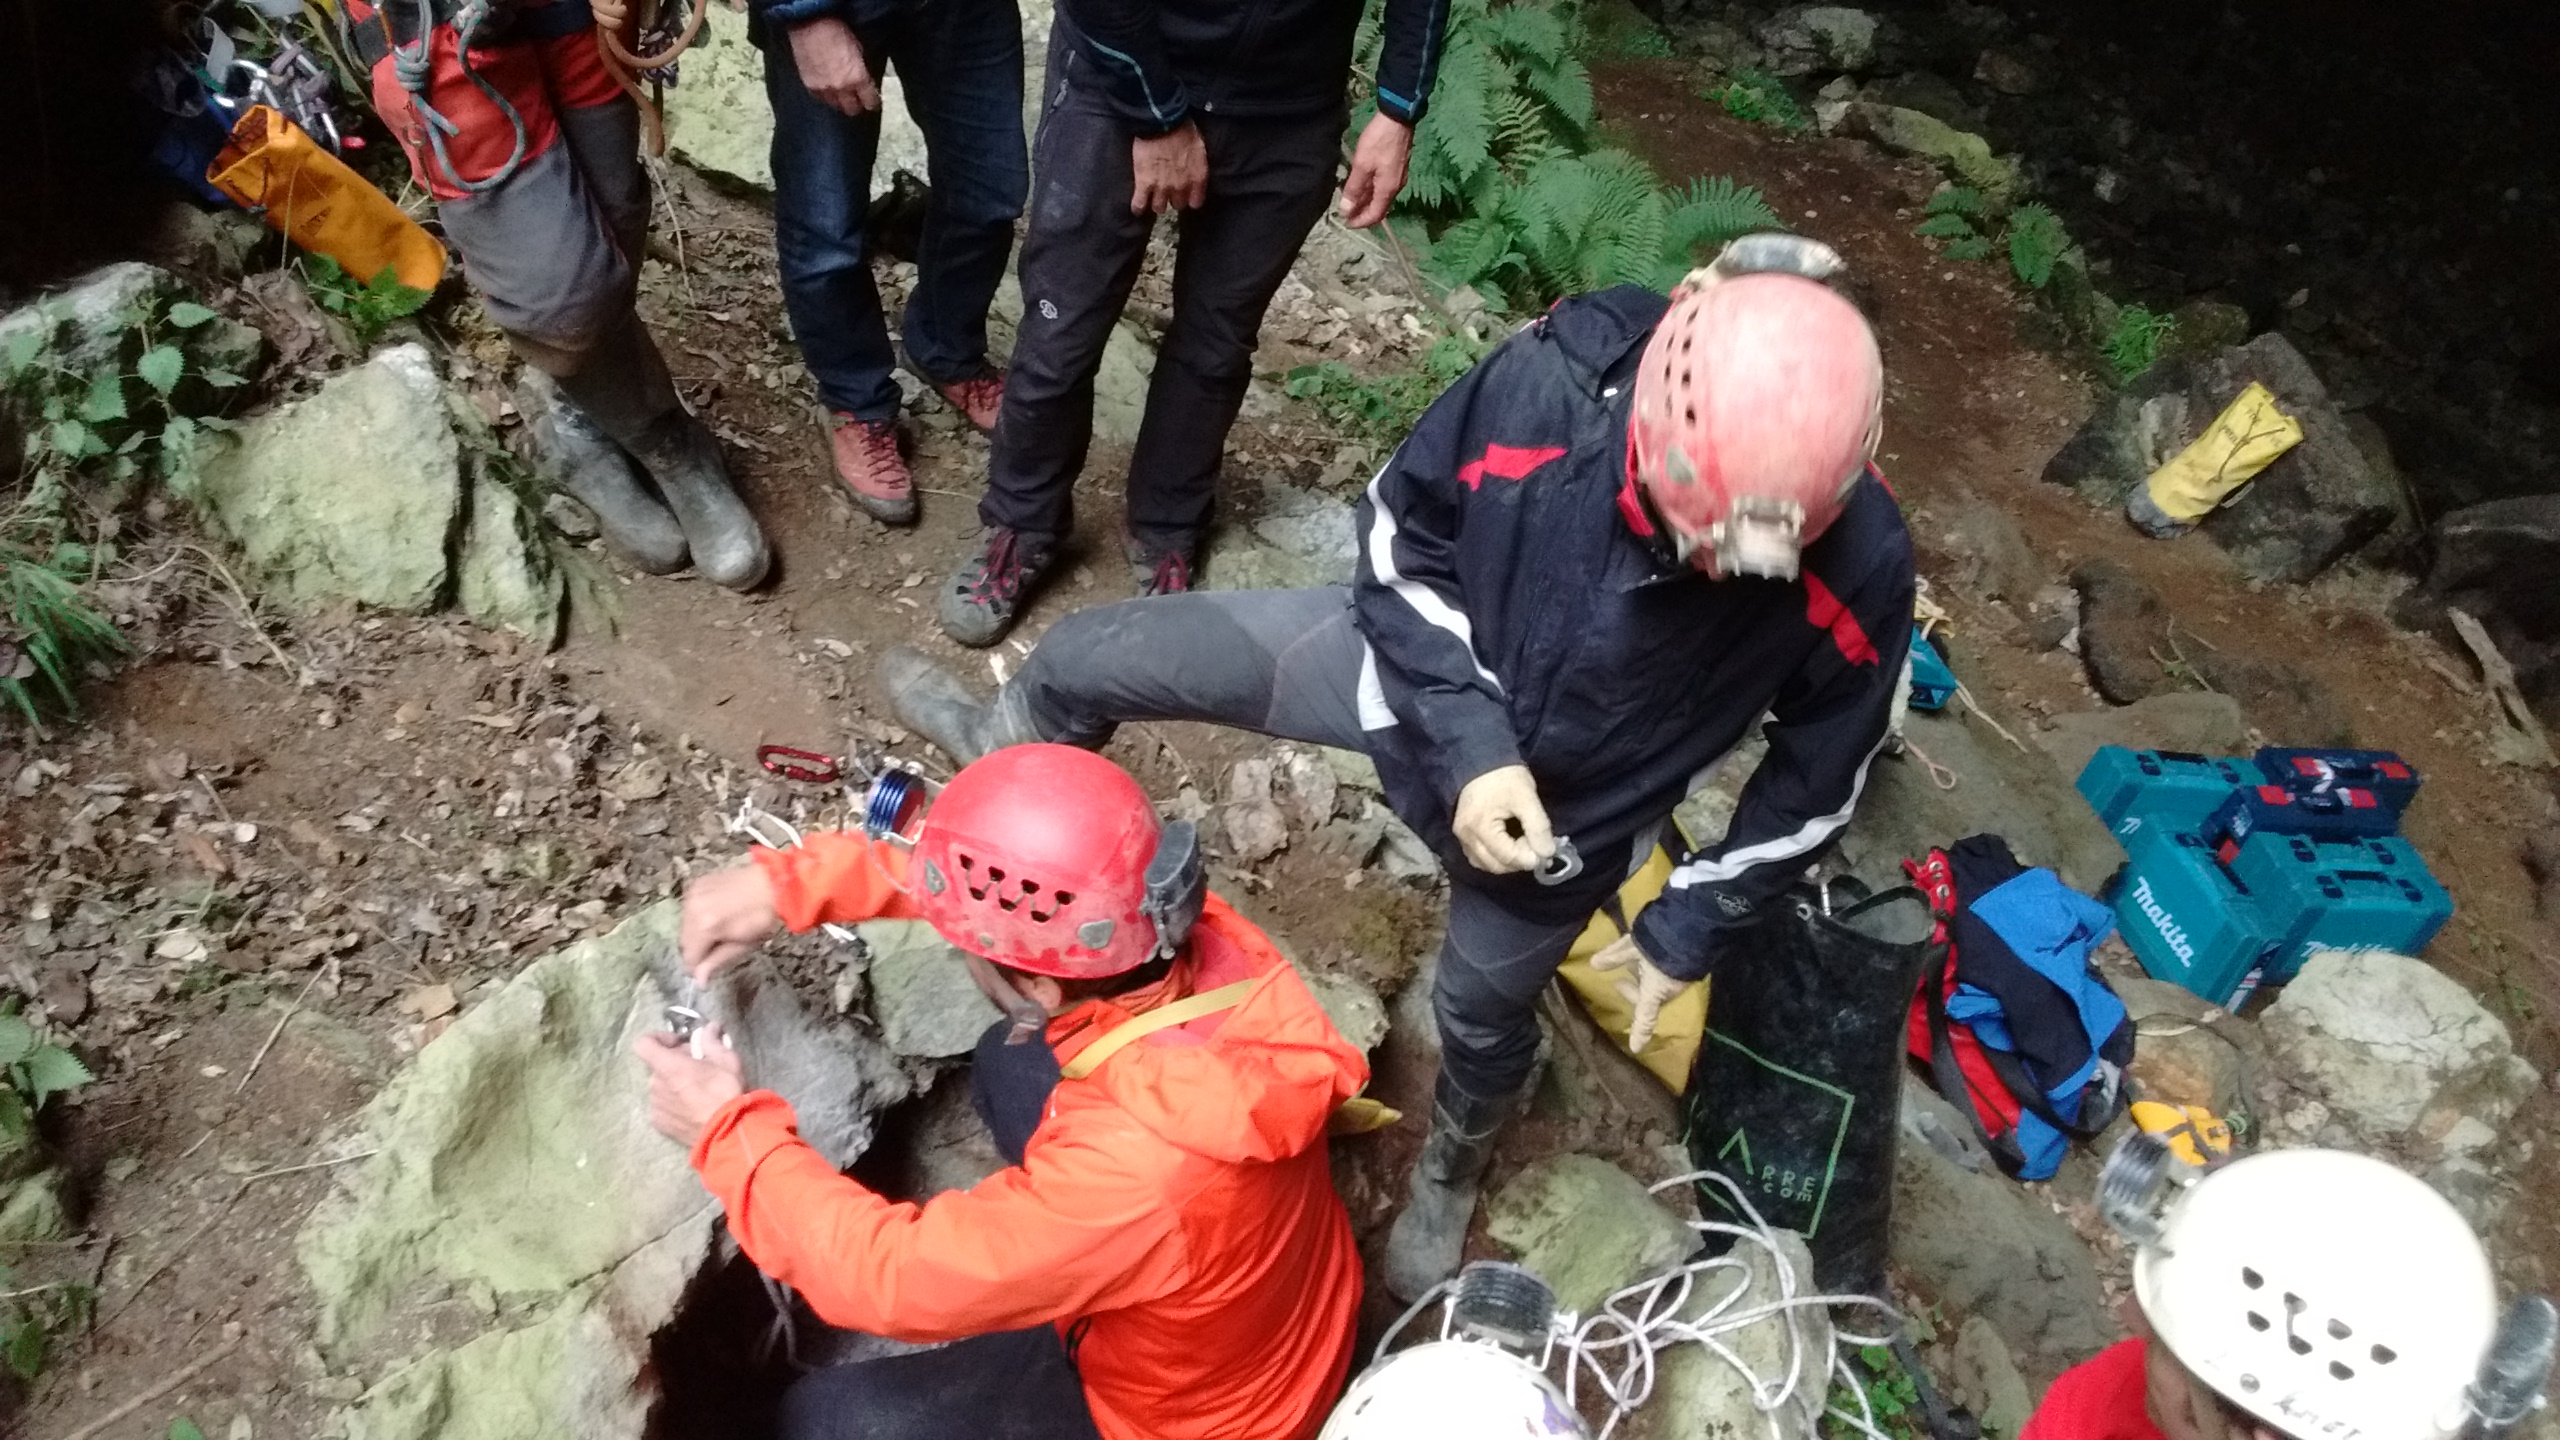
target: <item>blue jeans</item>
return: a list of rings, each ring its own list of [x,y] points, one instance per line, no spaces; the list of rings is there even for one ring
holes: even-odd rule
[[[893,68],[927,143],[930,195],[916,281],[901,328],[908,359],[929,380],[947,383],[969,378],[986,364],[986,311],[1003,274],[1029,185],[1023,125],[1023,52],[1016,0],[937,0],[902,9],[857,33],[874,78]],[[766,87],[776,123],[772,145],[775,231],[782,292],[791,327],[827,408],[865,420],[894,419],[901,397],[891,373],[895,359],[867,256],[864,230],[881,121],[877,111],[848,117],[819,102],[801,82],[786,33],[764,35]]]

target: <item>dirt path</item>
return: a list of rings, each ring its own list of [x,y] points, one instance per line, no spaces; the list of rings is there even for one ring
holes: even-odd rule
[[[101,1324],[38,1382],[15,1433],[64,1435],[244,1326],[243,1350],[127,1428],[157,1434],[182,1410],[217,1437],[239,1415],[260,1435],[307,1435],[346,1393],[312,1368],[291,1236],[326,1187],[334,1139],[398,1056],[519,963],[735,854],[716,817],[750,789],[777,809],[808,799],[751,772],[759,742],[823,749],[905,741],[868,679],[884,649],[915,643],[989,684],[1057,614],[1132,593],[1117,547],[1117,451],[1099,445],[1080,496],[1077,548],[1013,642],[981,656],[941,640],[931,610],[981,489],[986,443],[927,413],[915,424],[923,524],[884,532],[834,494],[814,410],[778,312],[766,221],[754,206],[679,185],[685,259],[651,267],[646,300],[690,397],[717,421],[783,560],[777,583],[755,596],[616,573],[617,613],[546,658],[441,621],[318,618],[279,636],[302,683],[217,605],[153,618],[153,653],[98,695],[90,729],[27,755],[66,767],[8,803],[4,855],[28,989],[63,999],[102,1075],[60,1127],[104,1242],[65,1256],[67,1270],[101,1278]],[[1667,62],[1627,62],[1598,75],[1603,115],[1667,175],[1726,174],[1763,188],[1786,221],[1843,249],[1884,340],[1890,379],[1885,460],[1955,621],[1959,663],[1986,704],[2013,726],[2097,705],[2073,656],[2027,643],[2021,614],[1970,593],[1944,517],[1970,498],[2012,515],[2055,581],[2088,556],[2119,558],[2162,591],[2183,624],[2219,650],[2293,662],[2346,698],[2359,740],[2404,751],[2430,775],[2409,830],[2462,906],[2431,956],[2506,1012],[2544,1065],[2560,1050],[2560,950],[2537,924],[2514,844],[2532,813],[2527,788],[2476,760],[2469,698],[2424,663],[2431,646],[2387,629],[2368,585],[2251,592],[2207,543],[2153,544],[2035,477],[2089,407],[2092,383],[2020,337],[2032,311],[1991,266],[1946,264],[1909,231],[1936,177],[1843,142],[1788,139],[1713,114]],[[1311,963],[1399,981],[1437,924],[1432,899],[1369,882],[1344,858],[1300,844],[1255,870],[1215,878]],[[1161,796],[1188,784],[1214,799],[1227,767],[1257,744],[1197,727],[1131,727],[1113,749]],[[1240,427],[1231,504],[1268,476],[1310,481],[1341,446],[1295,406]],[[1385,1217],[1411,1137],[1395,1136],[1352,1158],[1344,1185],[1365,1232]],[[2518,1215],[2547,1214],[2560,1182],[2547,1159]],[[1633,1112],[1612,1145],[1658,1144],[1659,1115]],[[1388,1067],[1388,1100],[1413,1101],[1420,1077]],[[2511,1243],[2548,1256],[2553,1237],[2520,1229]],[[1275,369],[1308,353],[1288,344],[1264,356]]]

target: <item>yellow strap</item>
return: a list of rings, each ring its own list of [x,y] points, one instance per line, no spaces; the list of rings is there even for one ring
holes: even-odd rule
[[[1060,1069],[1064,1080],[1083,1080],[1122,1049],[1152,1033],[1236,1007],[1259,982],[1258,976],[1177,1001],[1136,1017],[1100,1037]]]

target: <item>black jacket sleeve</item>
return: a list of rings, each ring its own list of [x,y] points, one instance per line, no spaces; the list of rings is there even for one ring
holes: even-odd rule
[[[1424,115],[1439,64],[1448,16],[1449,0],[1386,0],[1383,19],[1383,44],[1378,66],[1376,87],[1379,112],[1410,125],[1418,123]]]
[[[1398,723],[1412,727],[1443,805],[1454,806],[1458,789],[1486,771],[1522,762],[1502,683],[1479,657],[1457,559],[1468,492],[1458,478],[1471,415],[1510,346],[1504,346],[1452,385],[1426,410],[1413,431],[1374,477],[1356,510],[1355,619],[1377,657],[1385,700]]]
[[[1136,136],[1156,136],[1177,128],[1189,118],[1190,101],[1170,62],[1163,39],[1156,0],[1059,0],[1058,11],[1070,26],[1082,56],[1094,66],[1113,109],[1127,121]]]
[[[896,7],[896,0],[748,0],[750,13],[766,27],[784,29],[820,19],[838,19],[858,29],[889,16]],[[865,57],[877,78],[880,68],[877,57]],[[776,33],[771,43],[783,43],[788,38]]]
[[[1687,981],[1714,971],[1730,939],[1759,906],[1786,889],[1848,824],[1865,784],[1870,764],[1890,733],[1894,700],[1911,632],[1914,587],[1906,560],[1885,571],[1841,608],[1810,574],[1815,611],[1829,610],[1833,636],[1857,634],[1864,646],[1854,658],[1836,638],[1778,692],[1766,729],[1769,751],[1747,784],[1723,840],[1689,853],[1675,869],[1661,898],[1640,913],[1631,932],[1640,950],[1662,972]],[[1854,631],[1838,623],[1842,614],[1855,619]]]

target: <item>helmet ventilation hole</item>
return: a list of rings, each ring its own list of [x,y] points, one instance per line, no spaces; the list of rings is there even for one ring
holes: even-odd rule
[[[2389,1347],[2377,1344],[2372,1346],[2369,1353],[2373,1361],[2378,1365],[2387,1365],[2393,1363],[2398,1358],[2396,1352]]]
[[[2327,1323],[2327,1332],[2331,1339],[2342,1341],[2351,1338],[2353,1332],[2350,1327],[2340,1320],[2333,1319]]]
[[[2353,1369],[2341,1362],[2332,1361],[2327,1368],[2330,1375],[2335,1379],[2341,1381],[2348,1381],[2353,1379],[2355,1375]]]
[[[2251,1268],[2244,1267],[2241,1272],[2241,1277],[2245,1286],[2252,1290],[2263,1288],[2265,1282],[2263,1276]]]
[[[2254,1375],[2243,1374],[2239,1380],[2240,1387],[2244,1392],[2254,1394],[2261,1388],[2261,1381]]]
[[[2255,1311],[2250,1311],[2247,1315],[2247,1320],[2251,1328],[2256,1331],[2265,1332],[2271,1328],[2271,1321],[2265,1316]]]

